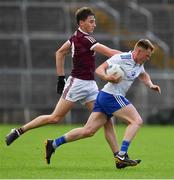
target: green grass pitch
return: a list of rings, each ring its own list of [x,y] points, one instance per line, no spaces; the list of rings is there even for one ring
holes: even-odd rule
[[[5,146],[4,138],[11,128],[17,125],[0,125],[0,179],[163,179],[174,178],[174,126],[145,126],[141,128],[129,149],[129,155],[133,158],[138,158],[142,159],[142,163],[135,167],[131,167],[119,170],[115,168],[113,156],[105,140],[102,128],[94,137],[86,139],[63,145],[58,149],[53,157],[50,165],[46,165],[44,158],[44,140],[48,138],[56,138],[73,128],[78,126],[71,126],[59,125],[47,126],[30,131],[20,138],[9,147]],[[118,126],[116,129],[120,144],[126,126]]]

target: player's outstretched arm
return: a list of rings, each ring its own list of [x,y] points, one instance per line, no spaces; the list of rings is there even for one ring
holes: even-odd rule
[[[141,73],[139,76],[139,79],[147,86],[151,89],[160,93],[161,93],[161,91],[160,86],[153,84],[152,80],[151,80],[150,76],[147,72],[143,72],[145,73]]]
[[[122,53],[122,52],[118,50],[112,49],[102,44],[98,43],[97,44],[93,49],[95,51],[99,53],[108,57],[112,57],[113,55]]]

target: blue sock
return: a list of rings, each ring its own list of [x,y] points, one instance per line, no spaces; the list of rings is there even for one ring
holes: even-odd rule
[[[130,142],[128,141],[123,140],[122,143],[121,150],[120,148],[119,154],[121,155],[125,155],[123,154],[127,153]]]
[[[61,145],[65,143],[66,143],[66,141],[65,136],[62,136],[58,138],[53,141],[53,144],[52,144],[55,149]]]

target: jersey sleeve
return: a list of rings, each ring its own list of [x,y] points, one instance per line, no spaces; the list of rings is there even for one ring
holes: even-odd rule
[[[72,35],[68,40],[71,45],[72,45],[72,41],[73,37]]]

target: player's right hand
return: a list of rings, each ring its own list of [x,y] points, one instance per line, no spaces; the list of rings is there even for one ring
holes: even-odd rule
[[[115,83],[119,83],[122,79],[123,78],[119,75],[115,74],[116,75],[107,75],[106,79],[108,82]]]
[[[65,76],[58,76],[57,83],[57,93],[61,95],[63,91],[66,81]]]

